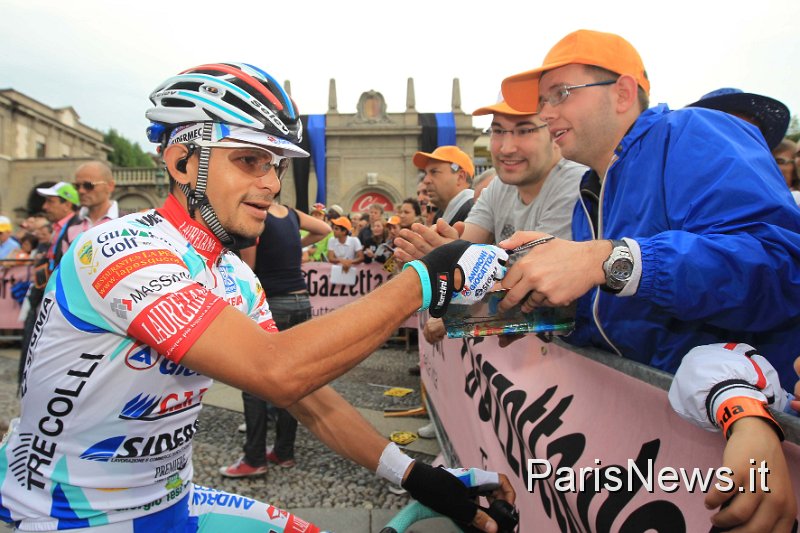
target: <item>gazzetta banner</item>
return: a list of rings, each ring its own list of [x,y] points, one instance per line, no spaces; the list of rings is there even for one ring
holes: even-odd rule
[[[317,316],[325,314],[354,301],[370,292],[388,280],[390,274],[383,269],[381,264],[372,263],[355,267],[358,271],[355,285],[349,286],[330,283],[331,263],[315,262],[309,262],[302,265],[310,296],[313,316]],[[418,323],[416,316],[412,315],[401,327],[416,328]]]
[[[547,344],[530,335],[502,350],[494,337],[463,340],[447,339],[431,347],[420,334],[422,375],[429,400],[461,465],[482,467],[506,473],[514,485],[521,516],[521,531],[551,532],[618,531],[629,533],[651,531],[675,533],[709,531],[711,512],[703,507],[704,494],[717,483],[721,489],[731,489],[730,474],[721,468],[724,440],[720,434],[708,432],[683,421],[670,408],[665,391],[551,342]],[[800,447],[787,441],[783,443],[796,494],[800,494]],[[749,473],[750,484],[769,486],[770,475],[757,469],[770,466],[755,464]]]
[[[32,268],[26,265],[21,266],[0,266],[0,308],[0,329],[22,329],[23,325],[18,319],[20,309],[20,305],[12,296],[12,288],[16,283],[21,282],[29,281]]]

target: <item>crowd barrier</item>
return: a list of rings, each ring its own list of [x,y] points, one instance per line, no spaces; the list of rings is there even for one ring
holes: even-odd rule
[[[12,287],[19,282],[26,282],[30,280],[32,268],[31,261],[22,260],[8,261],[0,261],[0,330],[6,330],[7,333],[0,336],[4,340],[11,340],[20,338],[23,325],[19,320],[20,305],[12,296]]]
[[[709,531],[711,512],[703,506],[704,492],[696,482],[691,491],[685,478],[699,475],[725,487],[728,483],[717,475],[725,442],[720,434],[705,431],[679,418],[669,406],[666,393],[672,376],[641,364],[595,350],[576,350],[559,342],[546,343],[532,335],[500,349],[496,337],[472,339],[447,339],[432,346],[420,335],[421,370],[431,416],[435,423],[446,461],[452,465],[477,466],[505,473],[514,485],[521,514],[521,531],[552,532],[614,531],[633,532],[658,531],[674,533],[684,531]],[[800,424],[795,417],[779,416],[788,436],[784,447],[796,494],[800,494]],[[761,474],[753,470],[754,483],[761,483]]]

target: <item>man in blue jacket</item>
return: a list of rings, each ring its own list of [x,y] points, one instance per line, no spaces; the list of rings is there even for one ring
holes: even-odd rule
[[[525,311],[540,305],[565,305],[577,299],[577,328],[567,340],[576,345],[593,345],[673,373],[684,355],[694,346],[723,342],[742,342],[755,346],[774,365],[788,390],[798,378],[791,365],[800,350],[800,215],[757,127],[720,111],[692,108],[670,111],[665,104],[648,109],[649,80],[638,52],[618,35],[580,29],[564,38],[547,54],[542,67],[506,78],[503,83],[503,97],[515,110],[539,111],[565,158],[590,166],[581,184],[581,197],[573,214],[573,242],[556,239],[535,248],[509,270],[502,285],[511,289],[502,306],[508,307],[521,302]],[[528,231],[498,244],[507,249],[542,235]]]

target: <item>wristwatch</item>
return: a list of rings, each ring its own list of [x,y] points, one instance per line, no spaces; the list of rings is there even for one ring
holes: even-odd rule
[[[607,282],[600,288],[608,292],[619,293],[624,289],[631,277],[633,272],[633,257],[627,244],[622,240],[611,240],[612,250],[609,256],[603,264],[603,268]]]

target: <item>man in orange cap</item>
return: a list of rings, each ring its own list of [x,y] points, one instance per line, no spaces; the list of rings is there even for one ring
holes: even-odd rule
[[[664,104],[648,109],[649,80],[640,56],[629,42],[614,34],[579,29],[565,37],[550,50],[541,67],[509,77],[503,83],[503,98],[516,109],[539,112],[565,157],[590,167],[581,184],[581,200],[572,217],[573,242],[555,239],[533,249],[511,268],[501,284],[510,290],[500,307],[504,308],[520,303],[526,312],[536,306],[562,306],[578,300],[575,332],[565,340],[576,345],[593,345],[673,373],[684,355],[695,346],[736,341],[753,345],[773,364],[788,390],[797,379],[793,369],[800,319],[800,215],[758,129],[735,117],[699,107],[672,111]],[[757,531],[789,530],[797,507],[784,471],[776,473],[771,498],[760,492],[741,494],[711,519],[717,527],[729,527],[746,522]],[[770,426],[761,423],[760,437],[749,441],[750,457],[777,457],[781,446]],[[498,245],[507,249],[543,236],[538,232],[520,233]],[[717,507],[732,495],[714,491],[705,499],[709,508]],[[746,474],[747,461],[730,464],[738,484]]]
[[[464,221],[472,206],[474,191],[470,188],[474,174],[474,165],[470,157],[456,146],[440,146],[431,153],[417,152],[413,157],[413,164],[419,169],[425,172],[423,180],[428,193],[430,202],[437,207],[438,211],[434,217],[434,222],[440,218],[452,225],[456,222]]]

